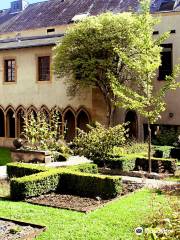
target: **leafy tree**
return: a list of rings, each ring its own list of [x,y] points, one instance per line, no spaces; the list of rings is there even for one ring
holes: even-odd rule
[[[176,82],[176,78],[179,71],[179,66],[176,66],[172,75],[173,76],[167,76],[164,82],[160,88],[155,87],[156,76],[156,72],[161,64],[160,54],[162,50],[161,43],[168,37],[167,33],[162,36],[158,39],[154,39],[153,36],[154,27],[157,23],[157,19],[154,19],[149,13],[149,6],[147,1],[141,5],[142,12],[139,14],[135,14],[134,18],[138,26],[139,24],[139,30],[138,34],[132,34],[134,46],[131,50],[122,47],[115,50],[119,56],[129,72],[132,71],[139,77],[134,80],[126,78],[128,79],[123,84],[119,84],[119,80],[113,73],[109,73],[109,79],[111,79],[113,91],[117,98],[116,104],[121,107],[127,109],[136,110],[139,114],[147,119],[149,136],[148,139],[149,146],[148,150],[149,168],[149,172],[151,172],[151,130],[150,125],[156,122],[161,116],[161,112],[165,111],[166,107],[165,98],[167,91],[172,90],[176,90],[177,87],[180,87],[180,83]]]
[[[136,43],[132,37],[139,34],[139,32],[144,31],[143,26],[139,25],[136,15],[132,13],[122,13],[118,14],[106,13],[95,17],[95,16],[90,17],[76,24],[68,30],[61,42],[54,48],[54,70],[59,77],[66,77],[66,83],[68,84],[67,91],[69,96],[74,97],[79,91],[83,87],[95,86],[99,89],[103,96],[107,106],[107,126],[111,125],[115,106],[115,97],[112,90],[111,79],[108,74],[112,74],[117,79],[119,83],[123,83],[127,78],[134,80],[138,78],[137,71],[131,68],[130,72],[121,60],[121,56],[117,50],[126,49],[130,54],[136,46]]]

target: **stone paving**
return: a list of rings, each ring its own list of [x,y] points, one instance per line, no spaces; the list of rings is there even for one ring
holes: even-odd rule
[[[6,179],[7,178],[6,167],[7,166],[0,166],[0,179]]]

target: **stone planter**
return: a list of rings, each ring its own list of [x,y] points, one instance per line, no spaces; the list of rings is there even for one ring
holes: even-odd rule
[[[30,163],[50,163],[51,161],[51,156],[50,152],[46,151],[30,150],[13,150],[15,149],[11,150],[11,158],[13,162],[17,162]]]

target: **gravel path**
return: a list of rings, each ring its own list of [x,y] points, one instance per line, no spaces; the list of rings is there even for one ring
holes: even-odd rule
[[[142,183],[146,186],[144,187],[153,188],[157,188],[168,185],[172,185],[177,184],[176,182],[161,180],[152,179],[142,178],[132,177],[126,176],[122,176],[122,180],[126,181],[130,181],[138,183]]]
[[[7,166],[0,166],[0,179],[6,179],[7,178],[6,167]]]

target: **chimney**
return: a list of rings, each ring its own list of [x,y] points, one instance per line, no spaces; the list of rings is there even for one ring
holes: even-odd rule
[[[24,10],[28,5],[28,1],[26,0],[17,0],[12,2],[11,3],[11,12],[12,14],[20,12]]]

